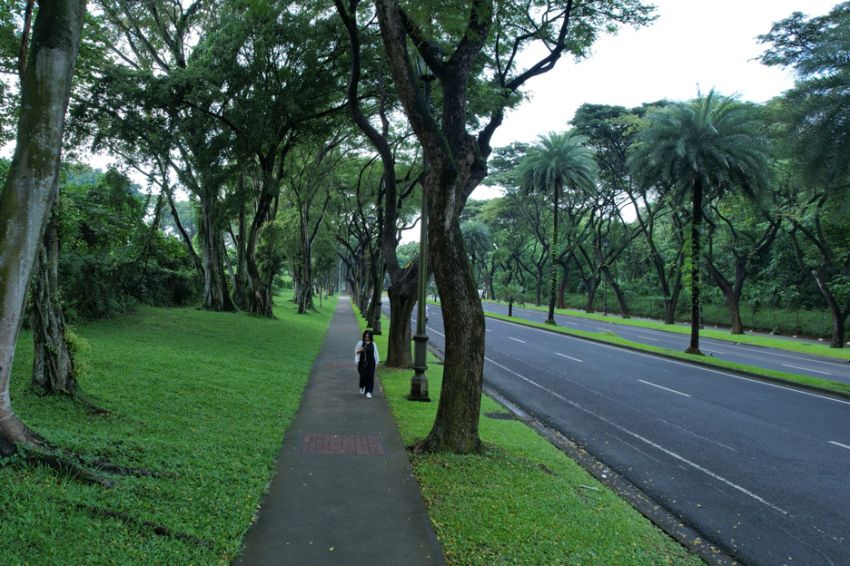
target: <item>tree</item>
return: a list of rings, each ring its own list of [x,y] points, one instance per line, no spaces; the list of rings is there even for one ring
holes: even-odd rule
[[[630,159],[630,166],[635,176],[646,184],[668,184],[676,193],[679,200],[689,197],[691,202],[690,261],[691,317],[691,339],[686,352],[702,355],[699,349],[700,301],[701,227],[703,216],[704,200],[709,200],[726,191],[736,189],[753,199],[768,183],[767,159],[759,121],[752,107],[711,91],[708,95],[699,97],[691,102],[674,104],[666,108],[650,112],[645,127],[638,133],[638,140]]]
[[[552,241],[550,249],[551,263],[551,283],[547,324],[556,324],[554,317],[557,287],[557,267],[559,220],[559,202],[566,188],[578,193],[590,193],[595,187],[597,168],[592,151],[586,147],[587,138],[578,134],[574,130],[562,133],[550,133],[541,137],[538,145],[533,147],[521,165],[523,188],[529,192],[539,192],[551,194],[553,217]]]
[[[213,310],[235,310],[224,268],[226,252],[223,235],[227,220],[220,190],[232,176],[235,165],[233,132],[221,124],[215,113],[219,101],[203,95],[208,92],[208,77],[202,74],[202,53],[194,53],[203,29],[217,7],[212,0],[198,0],[187,4],[99,0],[98,4],[103,12],[104,33],[100,40],[111,57],[104,59],[99,80],[93,81],[84,100],[79,101],[76,111],[82,121],[96,125],[95,148],[105,145],[123,155],[131,154],[139,161],[162,161],[156,168],[164,178],[167,167],[175,171],[181,184],[199,199],[198,231],[204,280],[203,291],[203,307]]]
[[[709,233],[706,261],[708,272],[725,296],[730,313],[730,330],[732,334],[744,334],[740,312],[740,304],[745,279],[754,271],[754,266],[765,259],[780,228],[780,219],[750,203],[741,202],[741,197],[735,196],[727,203],[713,203],[708,217]],[[723,270],[726,265],[732,273],[731,278],[724,275]],[[721,252],[715,255],[715,247],[721,248]]]
[[[519,100],[518,91],[530,78],[549,71],[566,51],[581,56],[600,32],[620,23],[642,24],[648,21],[652,8],[633,0],[607,1],[600,4],[581,2],[521,4],[480,0],[461,5],[425,2],[412,5],[411,11],[403,9],[399,0],[375,0],[384,51],[396,93],[421,146],[428,166],[424,181],[429,214],[428,237],[430,255],[443,306],[446,334],[446,355],[441,395],[434,426],[420,447],[430,451],[476,452],[481,448],[478,433],[484,354],[484,317],[464,246],[459,219],[468,197],[486,175],[491,138],[504,119],[505,111]],[[419,82],[422,75],[414,72],[409,46],[413,46],[433,78],[438,108],[428,103]],[[533,41],[546,46],[546,55],[526,68],[517,70],[517,55]]]
[[[9,382],[17,337],[20,329],[28,286],[49,213],[57,194],[60,155],[66,110],[70,94],[71,82],[80,45],[85,7],[84,0],[54,0],[39,3],[27,65],[21,86],[21,106],[14,157],[0,199],[0,349],[0,456],[15,453],[18,444],[38,444],[41,440],[14,413],[9,395]]]
[[[804,176],[808,182],[845,186],[850,169],[850,47],[850,1],[838,4],[826,15],[807,19],[800,11],[774,24],[770,32],[759,37],[760,42],[772,45],[760,58],[763,63],[770,66],[792,67],[798,78],[794,88],[783,95],[794,153],[800,160]]]
[[[364,64],[364,50],[357,18],[360,0],[349,0],[347,7],[342,0],[335,0],[335,6],[348,34],[351,56],[351,67],[347,103],[351,118],[380,156],[383,174],[382,183],[382,202],[378,203],[382,212],[381,255],[391,282],[388,291],[391,306],[388,348],[385,363],[391,367],[411,367],[413,363],[411,355],[411,318],[413,309],[418,299],[419,259],[407,265],[400,261],[396,250],[399,240],[401,215],[400,210],[403,203],[411,194],[418,181],[403,183],[397,171],[398,161],[395,149],[403,144],[393,143],[388,115],[392,110],[387,89],[384,65],[376,53],[373,40],[370,51],[373,57]],[[375,104],[381,129],[374,126],[364,112],[359,89],[364,74],[371,69],[373,88],[377,96]],[[401,140],[410,135],[403,130]],[[377,322],[382,313],[377,313]],[[413,168],[408,167],[409,174]]]

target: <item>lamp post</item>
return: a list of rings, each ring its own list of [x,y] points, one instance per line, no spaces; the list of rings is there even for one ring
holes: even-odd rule
[[[426,327],[426,310],[428,271],[427,205],[427,196],[424,184],[422,184],[422,197],[420,227],[420,239],[418,285],[417,325],[416,332],[413,338],[414,342],[414,374],[411,378],[410,392],[408,399],[412,401],[430,402],[426,372],[427,368],[427,349],[428,337]],[[423,82],[423,91],[426,104],[430,104],[430,96],[431,82],[434,78],[421,56],[417,53],[413,56],[418,78]],[[428,169],[427,158],[423,158],[423,168],[426,173]]]

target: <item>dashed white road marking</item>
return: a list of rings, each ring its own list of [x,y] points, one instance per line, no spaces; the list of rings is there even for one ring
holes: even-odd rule
[[[831,444],[850,450],[850,446],[849,446],[845,444],[834,441],[827,441]]]
[[[688,367],[696,370],[713,373],[767,387],[775,388],[798,394],[846,405],[850,405],[850,401],[840,399],[768,382],[745,377],[722,371],[713,369],[698,365],[678,361],[663,357],[655,356],[606,344],[599,342],[589,341],[563,334],[558,334],[550,331],[529,327],[525,328],[529,330],[574,340],[579,340],[588,345],[615,350],[623,354],[639,356],[666,363]],[[500,322],[515,326],[515,324],[497,319],[492,319],[493,322]]]
[[[517,338],[511,337],[509,337],[509,339],[523,344],[526,344],[527,342],[523,340]]]
[[[583,360],[564,354],[556,352],[556,355],[565,358],[578,362],[583,363]]]
[[[847,366],[847,362],[833,361],[826,361],[813,359],[784,353],[767,351],[762,349],[766,351],[760,351],[761,354],[780,358],[797,360],[808,363],[814,363],[818,364],[842,367],[842,368]]]
[[[655,342],[660,342],[660,340],[656,338],[650,337],[643,334],[638,334],[637,337],[638,335],[641,339],[648,340]]]
[[[814,369],[796,366],[788,364],[780,364],[784,367],[791,368],[799,370],[808,371],[820,374],[827,375],[831,376],[832,374],[831,373],[818,370],[814,370]]]
[[[642,379],[638,379],[639,382],[670,392],[683,396],[688,397],[692,397],[691,395],[669,388],[650,382],[646,381]]]
[[[769,507],[787,516],[787,511],[769,502],[758,495],[712,471],[691,461],[676,453],[650,440],[619,425],[607,418],[581,406],[580,404],[565,397],[504,366],[485,356],[485,360],[535,387],[540,389],[576,408],[604,422],[626,434],[651,446],[673,458],[685,464],[690,466]]]

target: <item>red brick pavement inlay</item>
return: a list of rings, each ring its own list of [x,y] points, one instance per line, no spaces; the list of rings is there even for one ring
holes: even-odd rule
[[[301,452],[309,454],[338,454],[380,456],[385,455],[379,436],[315,434],[308,433],[303,435]]]

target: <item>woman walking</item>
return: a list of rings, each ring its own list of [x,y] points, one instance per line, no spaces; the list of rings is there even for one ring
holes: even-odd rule
[[[372,394],[374,385],[374,379],[376,368],[379,362],[379,356],[377,347],[374,342],[372,331],[368,329],[363,332],[361,340],[357,342],[355,349],[355,361],[357,365],[360,378],[359,382],[361,395],[365,393],[366,398],[372,398]]]

